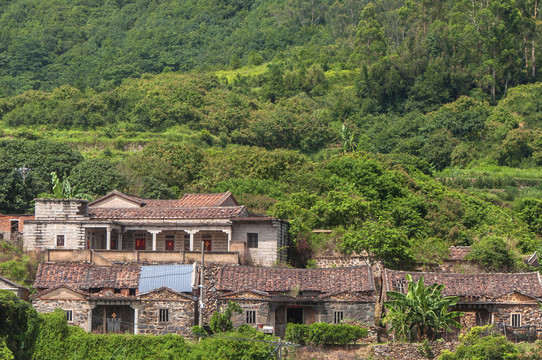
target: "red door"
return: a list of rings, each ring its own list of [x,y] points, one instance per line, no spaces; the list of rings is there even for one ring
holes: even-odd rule
[[[166,251],[174,251],[174,240],[166,240]]]
[[[145,250],[145,239],[136,239],[135,242],[135,250]]]
[[[211,240],[204,240],[204,251],[206,252],[210,252],[211,250]]]

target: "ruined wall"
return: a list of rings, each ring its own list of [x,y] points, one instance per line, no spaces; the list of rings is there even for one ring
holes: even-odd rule
[[[453,352],[457,347],[460,344],[456,342],[442,342],[437,341],[428,343],[434,356],[432,357],[425,357],[420,350],[422,344],[410,343],[396,343],[396,342],[380,345],[373,345],[373,360],[419,360],[436,359],[445,348]]]

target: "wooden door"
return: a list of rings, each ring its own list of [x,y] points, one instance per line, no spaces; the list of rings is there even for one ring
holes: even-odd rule
[[[212,249],[211,244],[211,240],[204,240],[204,250],[205,252],[209,252],[213,250],[210,249]]]
[[[146,239],[142,238],[138,238],[140,239],[135,239],[135,250],[145,250],[145,245]]]
[[[172,239],[167,239],[166,242],[166,251],[174,251],[174,240]]]

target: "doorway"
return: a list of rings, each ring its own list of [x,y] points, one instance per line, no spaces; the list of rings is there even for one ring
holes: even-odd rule
[[[287,310],[287,323],[299,324],[303,324],[303,308],[301,307],[288,307]]]

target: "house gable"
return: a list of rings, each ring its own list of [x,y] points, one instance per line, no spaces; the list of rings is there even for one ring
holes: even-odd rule
[[[76,291],[66,287],[61,286],[50,290],[45,291],[36,295],[32,296],[32,298],[38,298],[42,300],[85,300],[87,299],[86,295],[82,292]]]
[[[95,208],[139,208],[143,206],[144,202],[142,199],[124,194],[118,191],[113,191],[108,194],[90,203],[89,206]]]
[[[154,300],[161,301],[165,300],[170,301],[195,301],[195,298],[186,294],[179,292],[173,290],[165,287],[163,287],[140,295],[140,299],[150,301]]]
[[[235,293],[224,294],[221,299],[236,300],[248,300],[246,299],[255,300],[268,300],[270,299],[270,295],[268,293],[259,291],[249,290],[245,290],[247,291],[233,292]]]
[[[537,303],[537,299],[533,297],[524,294],[518,291],[514,291],[509,293],[508,293],[498,297],[494,299],[495,302],[500,303],[532,303],[536,304]]]

